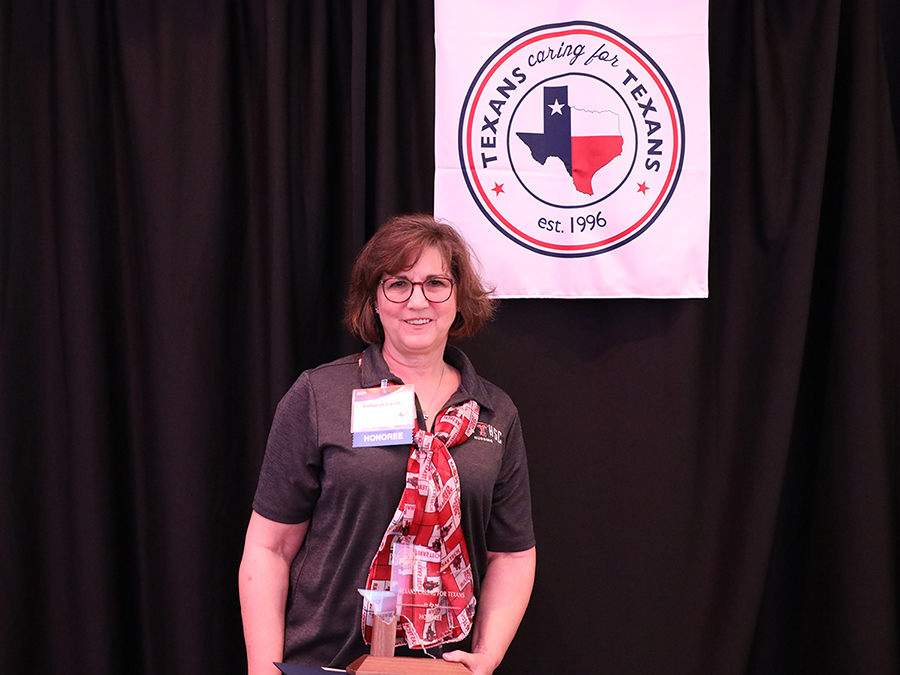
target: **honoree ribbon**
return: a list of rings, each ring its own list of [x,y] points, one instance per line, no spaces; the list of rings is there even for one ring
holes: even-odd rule
[[[371,565],[366,584],[366,590],[387,591],[397,594],[398,627],[396,644],[422,649],[466,638],[471,628],[476,603],[469,557],[461,526],[460,487],[458,472],[448,449],[465,441],[474,431],[479,415],[479,405],[471,400],[457,407],[451,407],[436,417],[433,434],[416,427],[413,446],[407,464],[406,486],[399,505]],[[362,618],[362,632],[366,643],[370,643],[375,608],[364,598]]]

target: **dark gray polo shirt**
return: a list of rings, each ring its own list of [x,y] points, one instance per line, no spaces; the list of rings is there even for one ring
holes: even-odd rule
[[[360,630],[362,599],[356,590],[364,587],[368,569],[404,490],[409,446],[351,448],[351,390],[379,386],[383,378],[399,384],[400,380],[389,371],[378,346],[372,345],[360,356],[349,356],[303,373],[279,403],[270,433],[253,507],[262,516],[282,523],[310,522],[305,540],[292,565],[286,620],[285,661],[342,668],[367,651]],[[450,449],[460,476],[463,529],[472,563],[476,598],[486,570],[488,551],[505,552],[527,550],[534,545],[528,472],[518,413],[506,393],[477,375],[467,357],[455,347],[448,347],[444,358],[461,373],[461,385],[446,404],[451,406],[473,398],[481,408],[476,432],[467,441]],[[419,409],[419,425],[424,426]]]

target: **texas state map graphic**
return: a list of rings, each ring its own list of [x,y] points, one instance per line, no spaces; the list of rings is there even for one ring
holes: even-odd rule
[[[570,107],[567,86],[546,86],[543,90],[543,133],[520,132],[516,134],[528,147],[534,160],[544,166],[551,156],[561,160],[572,179],[576,190],[587,195],[593,195],[592,180],[595,174],[623,152],[623,137],[619,132],[618,115],[610,111],[596,111]],[[601,132],[588,135],[573,135],[573,114],[577,128]]]

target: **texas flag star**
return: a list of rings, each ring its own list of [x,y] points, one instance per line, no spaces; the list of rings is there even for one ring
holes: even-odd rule
[[[551,115],[557,114],[562,115],[562,109],[565,104],[561,103],[556,99],[553,104],[547,105],[552,109]]]
[[[498,197],[500,193],[504,193],[503,186],[503,184],[499,184],[495,182],[495,186],[490,190],[494,191]]]

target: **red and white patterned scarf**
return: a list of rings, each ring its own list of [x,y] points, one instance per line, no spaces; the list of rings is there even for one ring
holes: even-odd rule
[[[399,505],[371,565],[365,589],[397,593],[398,630],[396,644],[422,649],[463,639],[470,631],[475,610],[472,574],[466,545],[461,526],[460,485],[457,470],[448,448],[463,442],[473,433],[478,420],[479,405],[471,400],[457,407],[451,407],[436,417],[433,434],[415,427],[413,447],[407,465],[406,486]],[[371,643],[372,620],[376,609],[364,598],[361,630],[366,643]]]

